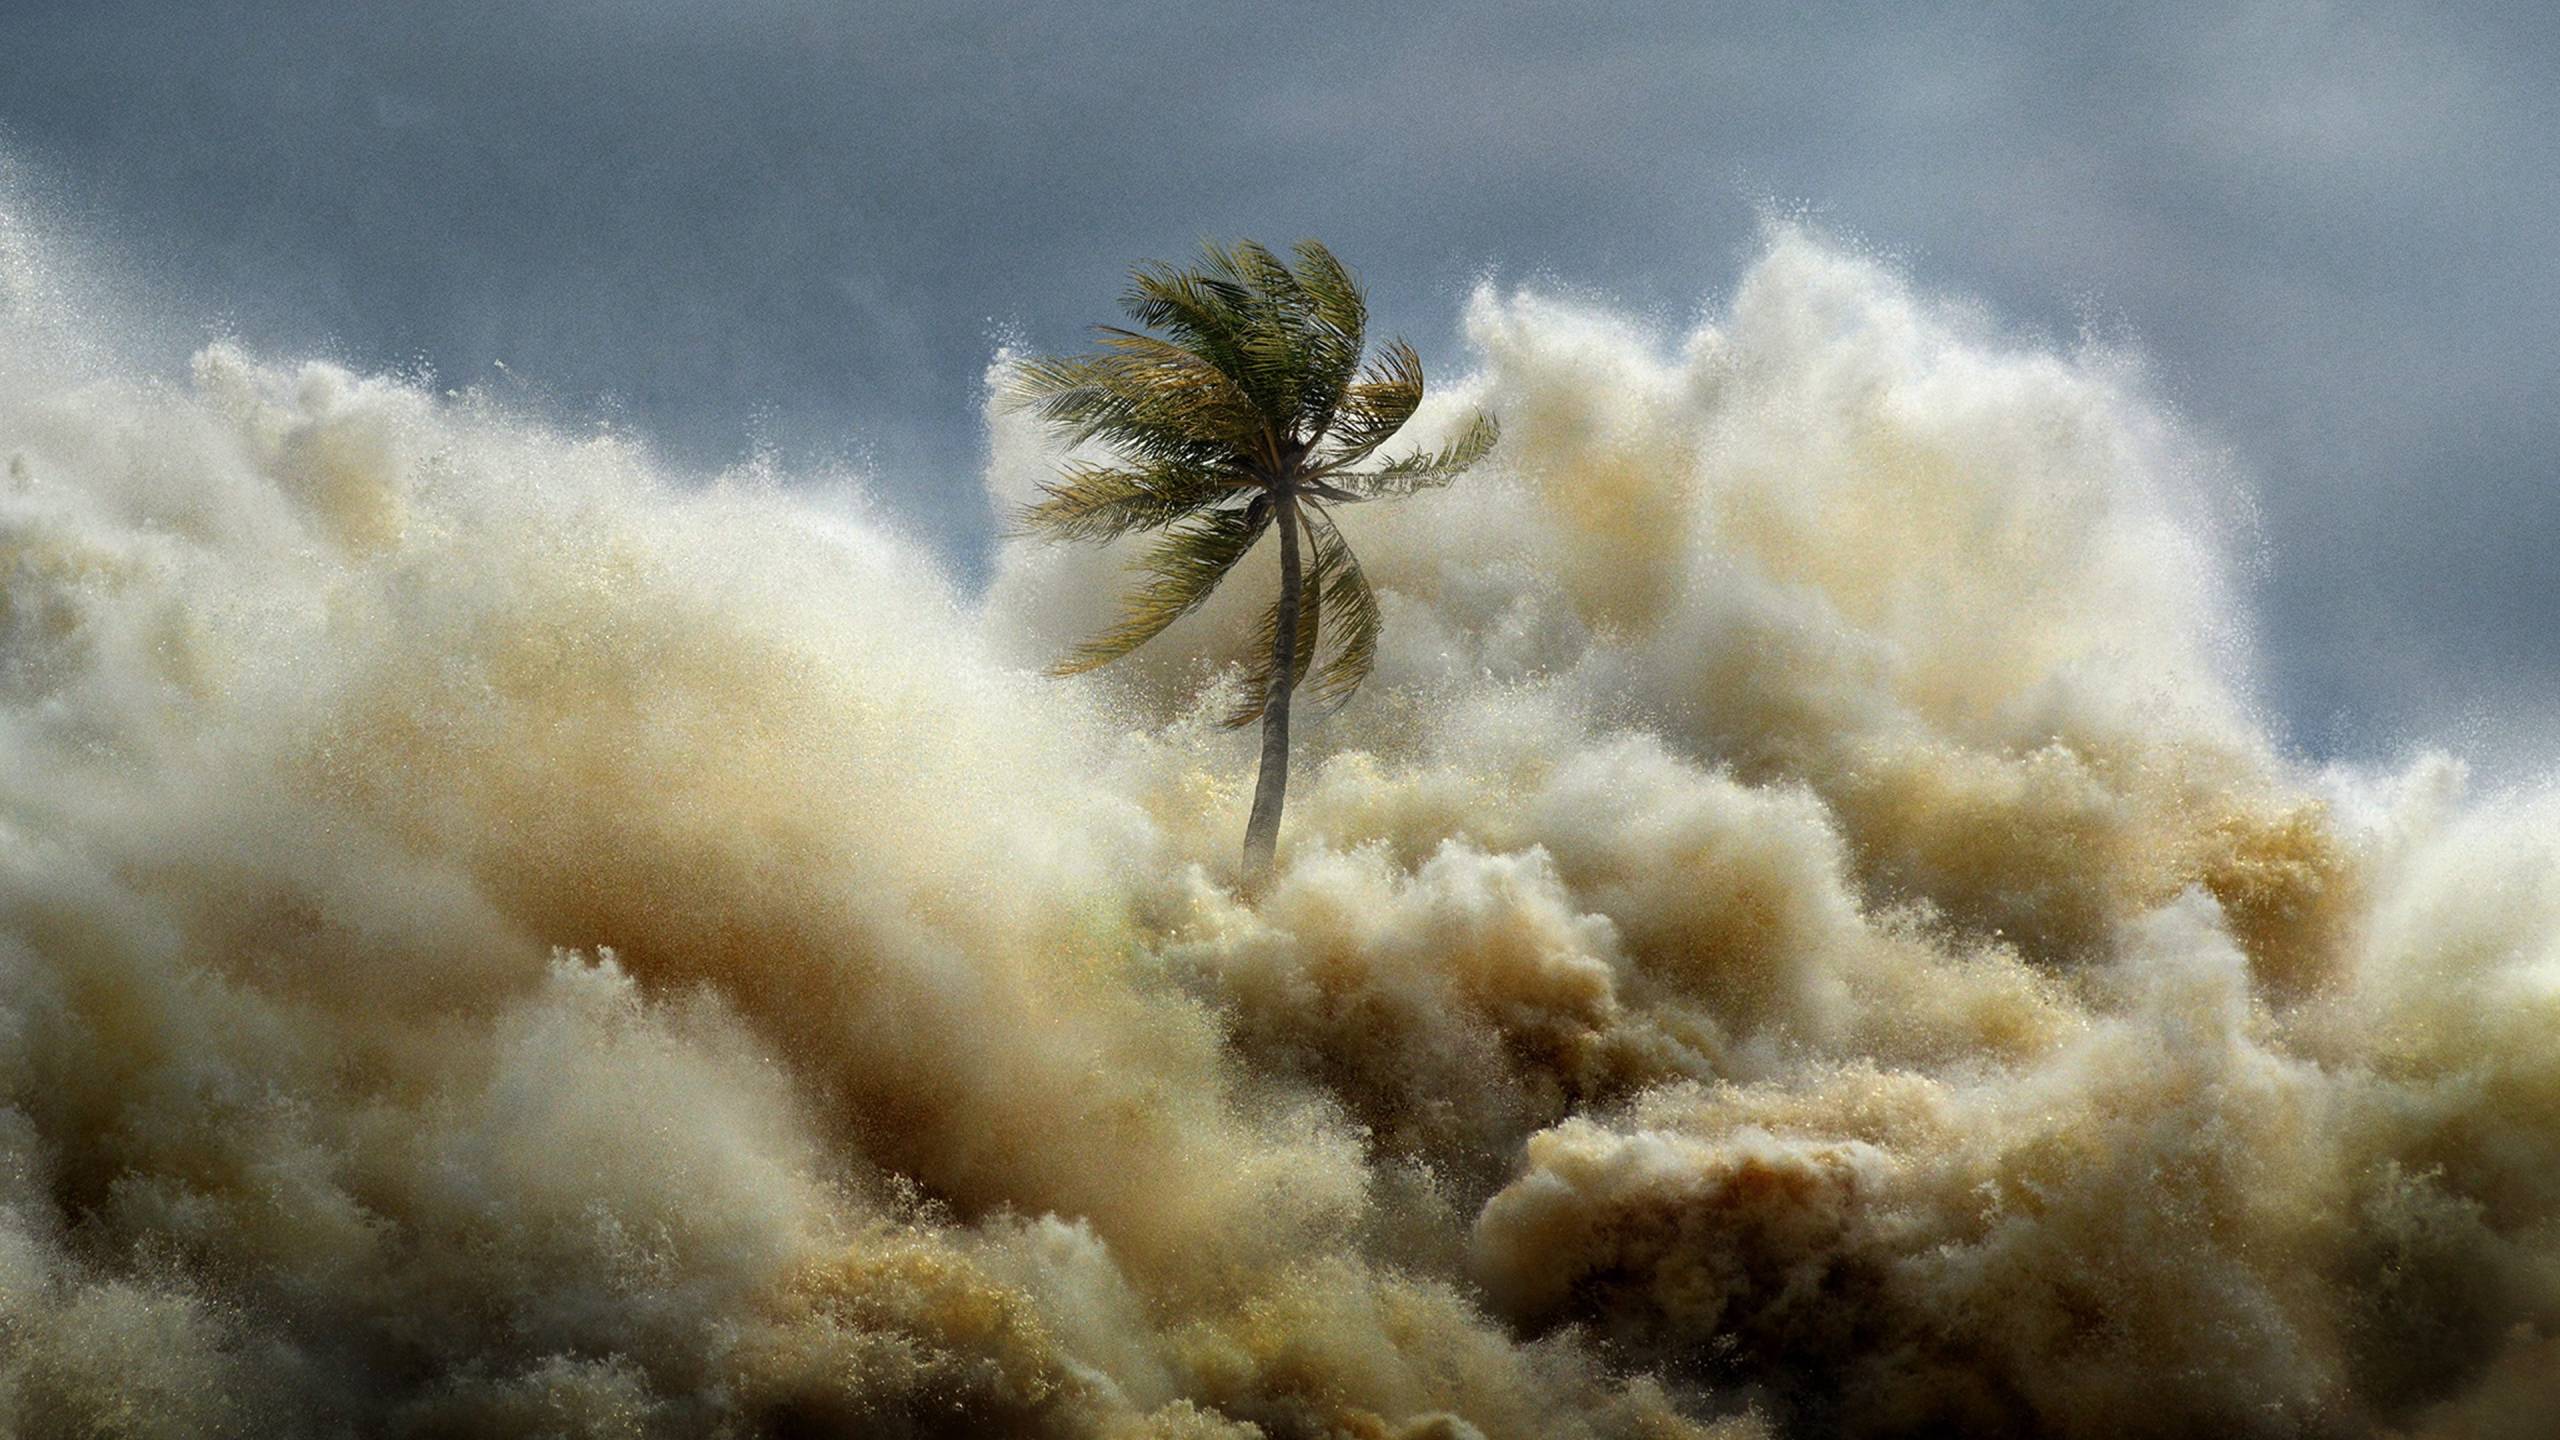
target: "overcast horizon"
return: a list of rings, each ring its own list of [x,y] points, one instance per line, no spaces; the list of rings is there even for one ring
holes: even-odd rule
[[[30,167],[53,220],[97,238],[178,309],[177,328],[387,369],[425,361],[451,385],[492,379],[496,362],[562,414],[608,411],[688,464],[716,468],[765,443],[790,460],[848,454],[868,461],[884,504],[968,569],[990,533],[978,483],[980,374],[1001,335],[1067,348],[1110,309],[1131,260],[1183,253],[1200,234],[1326,238],[1370,283],[1382,330],[1410,335],[1437,376],[1464,367],[1457,314],[1479,276],[1557,286],[1679,328],[1726,296],[1775,208],[1890,256],[1928,292],[1977,302],[2007,331],[2066,350],[2088,332],[2141,349],[2162,397],[2231,459],[2263,516],[2254,619],[2265,690],[2292,745],[2313,757],[2379,759],[2436,739],[2507,775],[2541,774],[2560,753],[2548,715],[2560,689],[2555,321],[2560,22],[2529,6],[2177,5],[2064,22],[2035,7],[1869,7],[1813,21],[1780,7],[1317,9],[1279,35],[1253,29],[1272,17],[1140,4],[1080,15],[979,6],[740,4],[713,20],[672,5],[451,6],[374,16],[315,5],[14,5],[0,52],[0,152]]]

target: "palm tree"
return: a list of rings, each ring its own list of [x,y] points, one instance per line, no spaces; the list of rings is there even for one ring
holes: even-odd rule
[[[1199,605],[1269,531],[1278,533],[1281,585],[1249,653],[1246,695],[1224,723],[1262,723],[1261,763],[1243,850],[1245,883],[1257,887],[1270,871],[1286,788],[1291,700],[1303,680],[1322,701],[1344,703],[1372,670],[1381,620],[1376,598],[1331,509],[1445,485],[1489,453],[1499,432],[1481,413],[1446,447],[1383,462],[1372,457],[1414,415],[1425,393],[1421,362],[1400,339],[1364,359],[1366,303],[1354,276],[1322,245],[1309,239],[1294,246],[1295,268],[1258,243],[1207,244],[1195,269],[1152,261],[1135,268],[1121,307],[1141,329],[1099,326],[1100,348],[1087,354],[1027,359],[1012,372],[1011,399],[1036,410],[1070,445],[1098,444],[1110,459],[1072,462],[1018,518],[1023,533],[1098,543],[1143,530],[1165,532],[1133,567],[1146,577],[1124,601],[1118,621],[1051,668],[1054,675],[1082,673],[1126,656]],[[1319,668],[1314,662],[1328,636],[1332,651]]]

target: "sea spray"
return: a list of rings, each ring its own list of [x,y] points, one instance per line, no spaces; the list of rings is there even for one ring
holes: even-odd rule
[[[1671,341],[1593,307],[1486,289],[1466,313],[1477,360],[1449,397],[1504,418],[1497,471],[1353,523],[1388,619],[1377,683],[1318,721],[1273,886],[1250,904],[1231,885],[1249,743],[1210,724],[1252,576],[1117,674],[1058,684],[1035,674],[1116,592],[1121,555],[1007,546],[980,598],[883,525],[753,474],[694,481],[625,439],[571,435],[475,395],[211,347],[176,380],[96,358],[69,273],[11,216],[0,300],[0,1431],[48,1435],[1162,1435],[2473,1434],[2547,1410],[2560,1305],[2560,829],[2546,800],[2470,804],[2444,761],[2394,777],[2304,773],[2255,722],[2225,464],[2162,414],[2133,368],[1984,334],[1874,262],[1779,232],[1714,321]],[[1017,418],[991,413],[990,497],[1015,502],[1058,461]]]

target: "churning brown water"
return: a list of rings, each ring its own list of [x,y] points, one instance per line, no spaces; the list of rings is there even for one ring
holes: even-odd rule
[[[1065,685],[1032,673],[1106,612],[1125,556],[1008,548],[979,598],[850,499],[753,473],[681,484],[635,445],[535,424],[482,397],[212,348],[177,382],[98,358],[36,233],[0,227],[0,1422],[9,1436],[1649,1436],[2541,1434],[2560,1403],[2560,810],[2547,800],[2472,801],[2446,760],[2387,776],[2311,773],[2274,750],[2251,708],[2229,480],[2115,358],[2022,349],[1815,239],[1778,234],[1715,321],[1672,343],[1590,306],[1487,290],[1468,309],[1475,368],[1448,388],[1506,421],[1501,462],[1451,492],[1349,517],[1389,619],[1378,680],[1306,736],[1277,883],[1257,905],[1232,892],[1253,739],[1216,730],[1198,688],[1261,599],[1256,578],[1124,670]],[[1018,418],[991,417],[990,492],[1010,505],[1055,462]]]

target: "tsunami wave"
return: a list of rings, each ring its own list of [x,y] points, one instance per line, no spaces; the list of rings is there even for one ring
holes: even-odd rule
[[[1496,462],[1448,491],[1347,516],[1387,616],[1377,679],[1339,713],[1306,717],[1277,878],[1254,903],[1234,886],[1254,741],[1214,725],[1264,583],[1254,572],[1130,663],[1069,683],[1036,672],[1109,609],[1127,554],[1006,544],[980,593],[851,494],[750,468],[707,481],[474,392],[207,347],[181,377],[114,360],[38,224],[13,213],[0,237],[0,1433],[19,1436],[1670,1437],[2512,1435],[2560,1409],[2560,820],[2549,797],[2469,798],[2450,759],[2359,775],[2289,759],[2255,708],[2233,467],[2158,404],[2131,360],[2020,343],[1817,236],[1777,230],[1712,319],[1679,338],[1537,291],[1479,290],[1416,436],[1477,405],[1505,423]],[[1029,420],[989,408],[988,498],[1018,504],[1059,461]]]

